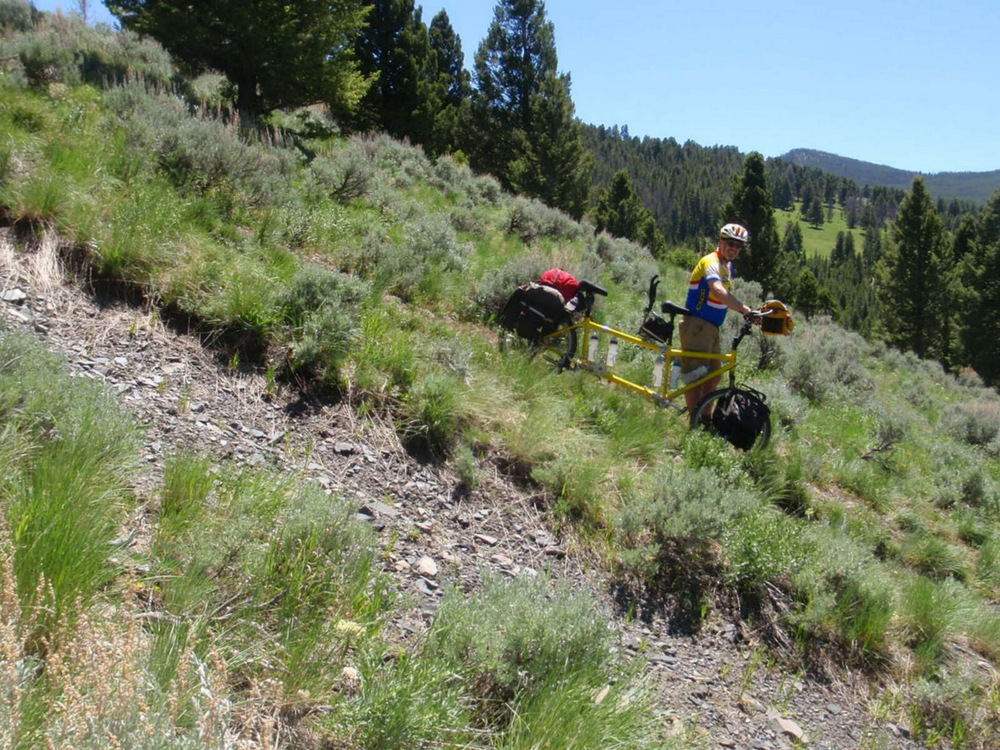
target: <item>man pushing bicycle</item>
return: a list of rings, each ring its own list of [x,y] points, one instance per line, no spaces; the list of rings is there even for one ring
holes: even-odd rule
[[[720,330],[729,308],[745,316],[753,310],[732,294],[733,264],[749,240],[749,231],[739,224],[728,223],[721,228],[717,248],[700,259],[693,270],[690,278],[686,306],[691,314],[683,316],[679,328],[681,349],[720,354]],[[718,376],[684,394],[689,413],[693,415],[695,408],[703,398],[717,388],[720,380]],[[681,373],[687,373],[706,364],[710,371],[720,368],[720,360],[689,357],[681,357]]]

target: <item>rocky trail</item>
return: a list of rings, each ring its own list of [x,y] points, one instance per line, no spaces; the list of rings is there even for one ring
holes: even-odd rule
[[[563,535],[556,532],[532,490],[507,481],[496,468],[484,467],[484,478],[471,491],[441,466],[418,463],[401,447],[391,424],[356,414],[349,404],[304,403],[295,392],[271,386],[263,375],[230,368],[196,337],[165,326],[154,311],[91,296],[66,279],[59,264],[55,237],[46,236],[28,253],[0,233],[0,315],[6,331],[24,331],[64,357],[73,376],[100,381],[144,427],[145,486],[136,489],[145,498],[162,474],[165,457],[183,449],[244,465],[288,470],[354,502],[362,519],[374,526],[382,543],[392,548],[383,558],[405,600],[397,626],[401,638],[420,638],[447,586],[474,587],[486,571],[511,577],[544,573],[592,588],[602,598],[611,599],[601,571]],[[695,635],[675,633],[665,615],[654,615],[641,622],[620,618],[621,648],[646,660],[669,728],[693,737],[692,747],[750,750],[882,748],[889,750],[914,750],[925,747],[912,738],[907,726],[869,718],[872,697],[864,682],[845,674],[837,681],[819,681],[779,670],[741,625],[712,619]],[[148,514],[138,512],[128,533],[138,545],[150,531]]]

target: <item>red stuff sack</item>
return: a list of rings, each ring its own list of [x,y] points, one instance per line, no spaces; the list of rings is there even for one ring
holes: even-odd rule
[[[565,303],[567,303],[577,295],[580,285],[578,280],[568,272],[556,268],[546,271],[540,278],[539,283],[557,289],[562,296]]]

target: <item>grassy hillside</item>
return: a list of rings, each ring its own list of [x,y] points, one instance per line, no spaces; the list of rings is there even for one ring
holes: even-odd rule
[[[790,211],[779,209],[774,210],[775,224],[781,237],[788,223],[798,223],[802,230],[804,251],[807,257],[818,257],[829,258],[835,247],[838,233],[842,232],[846,235],[849,231],[853,233],[856,248],[861,249],[864,237],[864,232],[859,226],[849,230],[844,213],[839,209],[835,209],[831,219],[818,227],[814,227],[802,218],[800,204],[796,204],[795,209]]]
[[[1000,620],[993,604],[1000,593],[1000,397],[977,382],[850,334],[825,320],[802,321],[788,340],[753,339],[745,348],[742,377],[769,396],[778,433],[767,453],[743,454],[686,427],[677,415],[573,373],[555,374],[543,363],[497,350],[491,319],[513,287],[557,265],[609,288],[600,316],[635,331],[650,274],[665,276],[667,297],[682,299],[686,269],[657,265],[639,246],[605,237],[532,200],[513,196],[448,156],[432,162],[416,149],[380,136],[345,138],[314,112],[282,116],[252,137],[210,106],[190,107],[206,82],[172,86],[154,50],[63,21],[48,31],[62,44],[115,50],[134,73],[107,90],[85,84],[71,57],[57,56],[42,80],[23,64],[16,48],[38,40],[9,34],[0,86],[0,215],[25,253],[42,232],[59,232],[67,264],[89,279],[206,334],[224,361],[325,398],[344,398],[395,426],[407,449],[475,484],[486,470],[526,483],[638,610],[652,602],[673,602],[675,615],[696,623],[715,610],[752,619],[792,670],[847,665],[886,687],[883,706],[926,740],[968,747],[996,747]],[[101,628],[131,647],[124,661],[108,649],[105,662],[127,667],[127,696],[87,708],[94,724],[126,746],[219,746],[241,726],[220,707],[258,699],[261,688],[287,718],[303,693],[324,710],[309,715],[315,747],[652,747],[664,744],[643,686],[612,654],[601,609],[565,590],[546,597],[530,583],[491,586],[479,593],[454,592],[417,649],[399,654],[379,629],[390,606],[371,560],[379,553],[352,520],[352,508],[287,478],[255,477],[179,455],[157,490],[156,541],[139,573],[122,574],[107,541],[124,508],[134,507],[132,426],[91,391],[71,392],[51,361],[14,336],[3,337],[0,401],[3,411],[3,664],[7,674],[0,731],[29,747],[44,737],[80,747],[100,743],[51,707],[96,688],[69,655],[83,653]],[[155,588],[158,618],[144,631],[128,618],[135,588]],[[71,533],[82,559],[66,561],[57,533]],[[593,694],[610,683],[622,696],[594,708]],[[232,599],[243,608],[222,622],[209,616]],[[375,690],[345,690],[345,667]],[[89,503],[72,502],[74,477],[81,477]],[[63,496],[39,491],[60,475]],[[622,364],[643,373],[652,363],[625,359]],[[213,587],[203,586],[205,570],[221,571]],[[750,284],[740,293],[754,303],[761,292]],[[502,625],[530,621],[522,634]]]

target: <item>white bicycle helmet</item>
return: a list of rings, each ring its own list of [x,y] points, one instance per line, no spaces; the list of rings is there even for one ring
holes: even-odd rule
[[[735,223],[728,223],[721,228],[720,233],[720,238],[725,238],[734,240],[746,244],[749,240],[749,233],[745,227]]]

